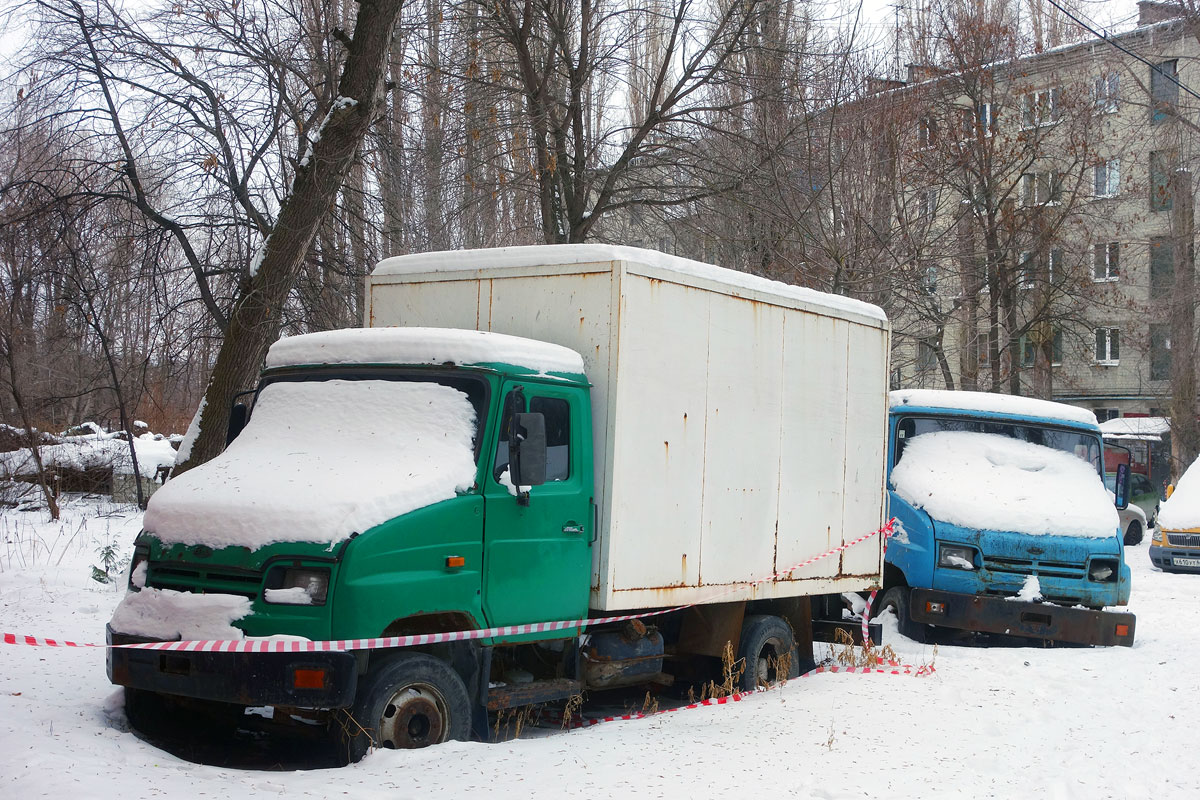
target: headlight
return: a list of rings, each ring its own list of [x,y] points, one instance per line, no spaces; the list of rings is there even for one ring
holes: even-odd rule
[[[147,575],[149,550],[147,549],[136,547],[131,558],[127,591],[132,592],[136,592],[145,586]]]
[[[975,549],[967,546],[942,544],[939,549],[938,565],[942,567],[965,570],[972,570],[976,569],[975,560]]]
[[[325,568],[275,566],[271,569],[268,575],[263,599],[268,603],[277,604],[302,605],[325,605],[330,577],[330,570]]]
[[[1089,576],[1090,580],[1098,582],[1117,582],[1119,575],[1119,567],[1117,562],[1112,560],[1093,560],[1089,567]]]

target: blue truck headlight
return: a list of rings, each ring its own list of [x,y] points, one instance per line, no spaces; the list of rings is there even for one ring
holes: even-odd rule
[[[971,547],[959,545],[941,544],[939,550],[938,565],[945,568],[958,569],[970,571],[976,569],[975,556],[976,550]]]
[[[286,567],[278,566],[271,569],[267,579],[264,600],[269,603],[295,605],[325,605],[330,577],[330,569],[307,567]]]

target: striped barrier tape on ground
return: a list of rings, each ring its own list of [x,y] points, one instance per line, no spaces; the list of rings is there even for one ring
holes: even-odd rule
[[[310,652],[394,648],[487,638],[499,638],[593,626],[667,614],[708,603],[787,575],[799,569],[848,549],[878,535],[890,536],[896,520],[892,519],[883,527],[766,577],[737,585],[699,601],[669,608],[633,614],[596,618],[546,622],[451,632],[359,639],[320,641],[284,639],[195,640],[154,642],[112,645],[76,642],[9,633],[2,633],[4,643],[52,647],[117,647],[135,649],[199,652]]]
[[[549,715],[545,717],[549,723],[573,729],[589,727],[608,722],[623,720],[643,719],[664,714],[742,701],[745,697],[770,690],[768,687],[739,692],[722,697],[710,698],[681,706],[648,711],[632,712],[625,714],[594,718],[574,717],[568,720],[561,715]],[[874,666],[819,666],[801,675],[797,679],[806,678],[824,673],[858,674],[862,675],[879,674],[908,675],[915,677],[926,677],[936,672],[934,665],[913,666],[896,662],[881,662]]]

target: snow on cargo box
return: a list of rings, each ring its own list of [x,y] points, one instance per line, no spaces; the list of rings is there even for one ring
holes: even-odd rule
[[[598,539],[593,550],[592,607],[601,610],[642,608],[705,600],[725,589],[738,590],[720,600],[806,595],[863,589],[879,580],[881,545],[877,538],[770,583],[742,586],[881,527],[885,520],[884,476],[889,325],[876,306],[646,250],[598,245],[548,245],[403,256],[382,261],[369,278],[368,326],[425,326],[493,331],[559,344],[581,354],[592,389]]]

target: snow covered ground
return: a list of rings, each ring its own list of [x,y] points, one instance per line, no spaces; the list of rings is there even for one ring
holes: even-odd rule
[[[937,666],[932,677],[819,674],[729,705],[710,707],[498,744],[456,743],[420,751],[383,751],[345,769],[298,772],[251,771],[202,766],[181,760],[133,736],[123,718],[121,693],[105,679],[104,649],[54,649],[0,644],[0,783],[5,797],[103,798],[186,797],[441,797],[472,791],[500,797],[711,797],[894,798],[1094,798],[1195,797],[1200,789],[1200,749],[1191,745],[1200,707],[1195,675],[1200,643],[1192,634],[1200,612],[1200,576],[1164,574],[1150,567],[1145,543],[1126,552],[1135,577],[1130,609],[1138,615],[1137,640],[1132,649],[932,648],[901,639],[892,627],[885,636],[907,662]],[[92,581],[92,567],[104,568],[99,551],[111,543],[127,558],[140,521],[135,508],[68,501],[60,525],[46,524],[43,511],[0,513],[0,631],[82,641],[103,641],[104,627],[124,588]]]

